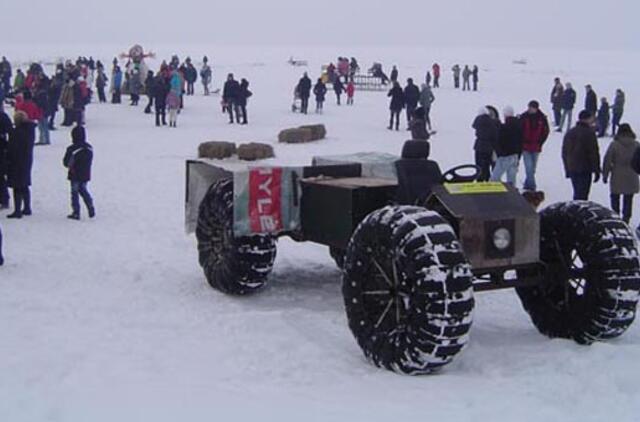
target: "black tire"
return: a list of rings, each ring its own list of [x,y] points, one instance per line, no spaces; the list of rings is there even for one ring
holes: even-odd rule
[[[336,264],[336,265],[339,269],[343,269],[344,266],[345,252],[344,250],[333,247],[329,247],[329,251],[330,255]]]
[[[588,344],[617,337],[624,333],[634,320],[640,292],[640,262],[635,240],[629,227],[611,211],[597,204],[583,201],[576,201],[552,205],[541,212],[541,259],[547,266],[544,283],[538,286],[517,288],[517,292],[525,309],[540,332],[550,337],[572,339],[581,344]]]
[[[258,235],[235,238],[233,232],[233,181],[229,179],[222,179],[213,184],[200,205],[196,236],[198,242],[199,262],[210,285],[214,288],[228,294],[237,295],[247,295],[263,288],[272,269],[276,255],[275,237],[268,235]]]
[[[439,214],[419,207],[405,206],[390,206],[371,213],[359,226],[352,237],[346,252],[343,275],[343,294],[350,328],[366,357],[375,365],[403,374],[417,375],[430,373],[449,363],[467,344],[474,306],[471,269],[452,228]]]

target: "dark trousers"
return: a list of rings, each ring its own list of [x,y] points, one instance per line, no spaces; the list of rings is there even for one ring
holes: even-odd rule
[[[341,105],[341,94],[337,93],[336,92],[337,101],[337,105]]]
[[[439,86],[439,76],[435,76],[434,74],[433,85],[433,87],[436,88],[440,87]]]
[[[575,173],[570,175],[570,177],[573,187],[574,192],[573,199],[576,200],[582,200],[587,201],[589,197],[592,181],[592,173]]]
[[[555,107],[553,108],[554,122],[556,127],[559,127],[561,122],[562,116],[562,109],[559,107]]]
[[[323,102],[325,101],[316,101],[316,112],[323,110]]]
[[[618,126],[619,126],[622,117],[622,113],[618,113],[614,112],[613,114],[612,123],[612,137],[614,137],[616,135]]]
[[[309,97],[301,97],[301,113],[303,114],[307,114],[308,110]]]
[[[414,105],[407,105],[406,108],[406,112],[407,122],[410,123],[413,117],[413,115],[416,109],[416,106]]]
[[[247,116],[247,112],[246,105],[240,105],[242,106],[238,106],[239,110],[239,114],[237,116],[238,122],[242,124],[248,124]],[[242,122],[240,122],[240,116],[242,116]]]
[[[239,117],[239,112],[237,104],[236,104],[232,102],[228,102],[227,105],[227,110],[229,115],[230,121],[230,123],[234,123],[234,110],[235,112],[235,121],[240,122]]]
[[[157,102],[155,106],[156,126],[164,125],[168,124],[166,122],[166,106],[164,105],[158,105]]]
[[[9,194],[7,180],[5,175],[4,174],[0,174],[0,205],[7,207],[9,204]]]
[[[192,82],[188,82],[187,85],[187,95],[192,96],[190,95],[194,95],[194,83]]]
[[[144,110],[145,114],[151,114],[151,111],[153,104],[154,101],[152,96],[148,96],[148,103]]]
[[[51,112],[50,116],[48,118],[48,125],[50,130],[56,129],[55,128],[55,119],[57,112],[56,108],[55,110],[54,108]]]
[[[4,263],[4,258],[2,252],[2,232],[0,227],[0,265],[1,267]]]
[[[394,118],[395,120],[395,126],[396,130],[399,130],[400,110],[391,110],[389,129],[392,129],[394,125]]]
[[[14,188],[13,187],[14,213],[21,216],[24,213],[31,213],[31,202],[30,189],[27,185],[26,187]]]
[[[478,89],[478,82],[477,80],[473,80],[473,91],[477,91]]]
[[[424,116],[427,127],[430,132],[432,130],[432,126],[430,118],[430,107],[425,107],[425,112]]]
[[[82,199],[89,212],[92,213],[94,208],[93,205],[93,200],[90,194],[87,189],[87,182],[83,182],[71,181],[71,202],[72,210],[75,215],[80,215],[80,204],[79,200],[81,196]]]
[[[485,152],[475,151],[475,163],[480,169],[480,173],[477,181],[484,182],[489,181],[493,164],[492,158],[493,154],[490,152]]]
[[[97,87],[99,102],[101,103],[105,103],[106,101],[106,97],[104,87],[99,86]]]
[[[121,93],[120,89],[115,89],[112,95],[112,103],[115,104],[120,104],[121,102]]]
[[[458,89],[460,86],[460,81],[459,77],[454,77],[454,88]]]
[[[633,195],[628,195],[610,194],[611,203],[611,207],[613,211],[622,216],[623,220],[627,223],[630,221],[632,214]],[[620,199],[621,195],[623,198],[623,203],[622,214],[620,214]]]
[[[72,126],[73,124],[76,120],[75,115],[74,117],[75,112],[73,109],[69,109],[65,108],[63,112],[63,117],[64,115],[62,126]]]

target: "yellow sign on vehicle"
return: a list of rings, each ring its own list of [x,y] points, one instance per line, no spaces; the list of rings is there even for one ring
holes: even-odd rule
[[[473,183],[461,183],[457,184],[453,183],[445,183],[445,187],[448,192],[453,195],[472,194],[502,193],[504,193],[508,191],[506,186],[502,183],[498,182],[475,182]]]

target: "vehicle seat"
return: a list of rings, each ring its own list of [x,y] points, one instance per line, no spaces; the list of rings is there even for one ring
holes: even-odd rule
[[[413,140],[405,142],[402,152],[402,158],[395,162],[398,179],[398,202],[403,205],[413,205],[423,203],[429,196],[434,186],[442,183],[442,174],[438,164],[434,161],[428,159],[430,152],[430,143],[422,140],[418,141]]]

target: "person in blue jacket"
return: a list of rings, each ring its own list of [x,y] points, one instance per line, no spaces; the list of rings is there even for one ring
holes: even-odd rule
[[[113,70],[112,77],[112,103],[117,104],[121,103],[121,90],[123,78],[122,72],[119,66],[115,65]]]

